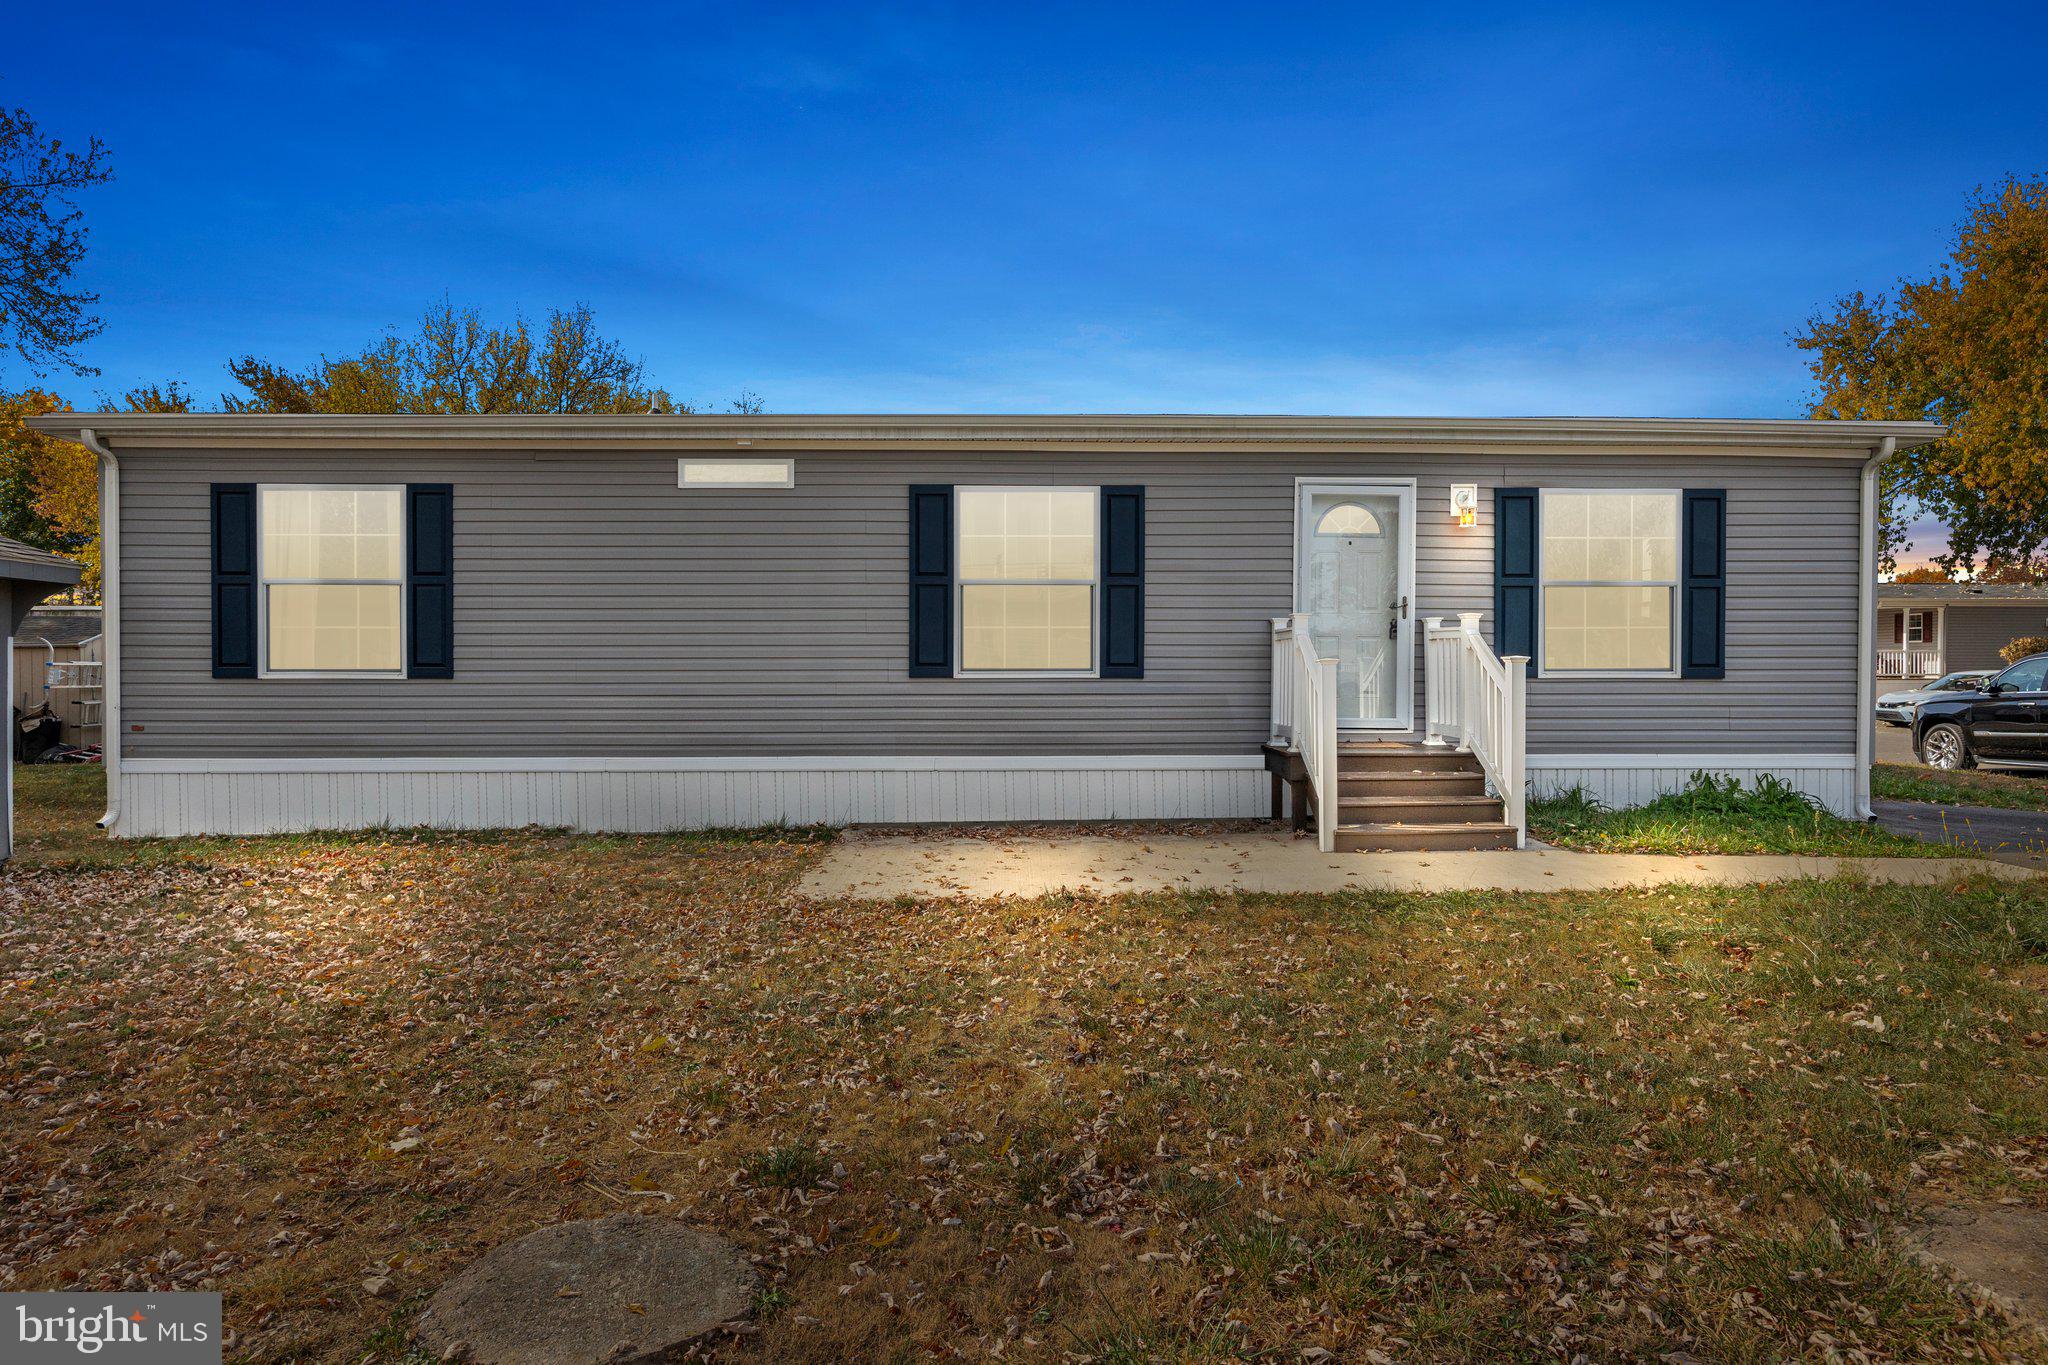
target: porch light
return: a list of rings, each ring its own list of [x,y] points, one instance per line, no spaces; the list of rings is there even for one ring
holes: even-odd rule
[[[1454,484],[1450,490],[1450,502],[1456,524],[1461,527],[1470,527],[1476,525],[1477,515],[1477,484]]]

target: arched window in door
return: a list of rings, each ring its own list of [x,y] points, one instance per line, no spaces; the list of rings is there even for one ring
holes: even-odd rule
[[[1379,520],[1367,507],[1355,502],[1341,502],[1327,509],[1316,522],[1315,535],[1322,536],[1352,537],[1359,536],[1377,536],[1383,533]]]

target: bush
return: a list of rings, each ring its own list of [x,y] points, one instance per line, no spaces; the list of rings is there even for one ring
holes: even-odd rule
[[[1776,775],[1762,774],[1747,788],[1740,780],[1696,771],[1685,786],[1632,809],[1609,810],[1584,789],[1574,788],[1532,801],[1528,810],[1533,834],[1545,841],[1586,851],[1679,854],[1710,853],[1775,853],[1857,855],[1935,854],[1943,850],[1836,817]]]
[[[1746,788],[1736,776],[1720,778],[1703,771],[1696,771],[1683,789],[1660,796],[1641,808],[1645,813],[1694,818],[1807,819],[1820,811],[1819,804],[1772,773],[1759,774],[1753,788]]]
[[[2017,663],[2022,659],[2035,654],[2048,653],[2048,636],[2027,636],[2014,639],[2000,650],[2000,657],[2008,664]]]

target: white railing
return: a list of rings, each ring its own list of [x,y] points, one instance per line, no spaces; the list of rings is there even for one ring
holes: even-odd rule
[[[1320,657],[1313,648],[1306,615],[1273,618],[1272,730],[1274,742],[1291,748],[1300,755],[1313,793],[1319,851],[1333,852],[1339,802],[1336,659]]]
[[[1526,655],[1497,656],[1480,634],[1480,613],[1462,613],[1454,625],[1435,617],[1425,619],[1425,664],[1426,744],[1453,743],[1477,757],[1496,796],[1502,801],[1505,819],[1516,831],[1517,848],[1526,844]]]
[[[1942,650],[1937,647],[1879,647],[1877,654],[1877,675],[1881,678],[1928,678],[1941,676],[1942,668]]]

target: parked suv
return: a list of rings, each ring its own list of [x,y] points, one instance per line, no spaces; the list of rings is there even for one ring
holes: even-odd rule
[[[2048,652],[2021,659],[1983,684],[1980,690],[1920,702],[1913,723],[1914,747],[1922,762],[1937,769],[1967,768],[1978,764],[2048,767]]]
[[[1922,703],[1939,694],[1979,690],[1983,681],[1992,676],[1993,670],[1964,670],[1950,673],[1936,680],[1917,687],[1885,694],[1877,698],[1876,713],[1879,720],[1901,727],[1910,725],[1916,708]]]

